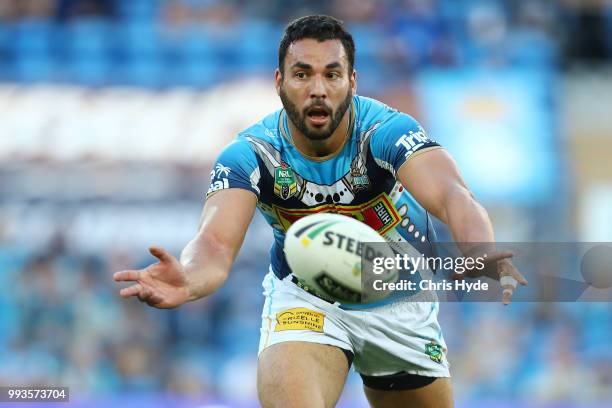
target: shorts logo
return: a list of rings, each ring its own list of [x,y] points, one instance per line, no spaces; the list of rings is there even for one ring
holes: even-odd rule
[[[274,193],[281,198],[285,200],[293,196],[297,193],[297,184],[295,176],[293,170],[286,163],[282,162],[280,167],[275,167],[274,178]]]
[[[276,314],[276,321],[275,332],[290,330],[308,330],[316,332],[323,332],[325,314],[308,309],[299,307],[301,308],[294,308],[283,311]]]
[[[433,341],[429,342],[431,343],[426,344],[425,349],[425,354],[429,356],[431,360],[435,362],[440,363],[442,362],[442,359],[443,353],[441,345],[438,344]]]

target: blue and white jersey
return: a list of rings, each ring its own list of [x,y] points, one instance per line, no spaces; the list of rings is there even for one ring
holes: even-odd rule
[[[291,142],[287,116],[284,110],[276,111],[242,132],[221,153],[211,172],[211,183],[207,196],[224,189],[239,188],[251,191],[258,196],[258,208],[273,229],[275,240],[271,249],[271,267],[276,276],[281,279],[291,273],[283,252],[285,234],[292,223],[302,217],[319,212],[332,212],[354,217],[372,227],[389,241],[408,241],[424,254],[431,253],[431,242],[435,242],[435,235],[429,215],[396,179],[396,173],[407,160],[425,149],[438,148],[439,144],[429,138],[415,119],[380,102],[366,97],[354,96],[351,113],[354,124],[351,135],[338,153],[331,156],[316,159],[303,156]]]

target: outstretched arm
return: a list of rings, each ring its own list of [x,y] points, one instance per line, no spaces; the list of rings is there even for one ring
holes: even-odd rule
[[[413,156],[400,167],[397,173],[398,179],[402,184],[426,210],[448,225],[455,241],[464,254],[473,256],[482,253],[487,253],[489,263],[498,262],[498,272],[497,279],[506,275],[511,277],[523,285],[527,283],[524,278],[509,261],[512,252],[496,252],[494,244],[495,240],[493,229],[488,213],[475,199],[462,178],[453,159],[444,149],[434,148],[429,150],[425,150]],[[508,303],[514,288],[507,279],[501,282],[504,287],[504,303]]]
[[[209,197],[203,210],[199,230],[196,236],[186,245],[181,254],[180,261],[185,268],[189,277],[190,301],[209,295],[218,289],[225,281],[235,258],[242,244],[256,207],[257,197],[251,192],[241,189],[221,190]]]
[[[154,307],[161,308],[173,308],[211,294],[225,282],[232,264],[240,248],[256,207],[257,199],[255,193],[242,189],[227,189],[215,193],[208,198],[203,209],[199,231],[183,250],[179,260],[161,248],[151,246],[150,251],[160,261],[143,269],[121,271],[114,274],[114,281],[129,281],[135,283],[119,292],[125,298],[134,296]]]
[[[398,172],[398,179],[426,210],[448,225],[455,241],[459,243],[477,243],[494,242],[494,234],[492,225],[486,211],[475,199],[462,178],[453,159],[444,149],[434,148],[416,154],[401,166]]]

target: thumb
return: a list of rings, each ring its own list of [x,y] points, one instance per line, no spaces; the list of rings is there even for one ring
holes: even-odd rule
[[[164,262],[168,263],[173,261],[173,256],[164,249],[160,247],[155,246],[151,246],[149,249],[150,253],[157,258],[162,262]]]

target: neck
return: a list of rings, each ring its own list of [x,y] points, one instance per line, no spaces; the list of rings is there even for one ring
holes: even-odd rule
[[[350,136],[352,124],[352,104],[344,114],[340,123],[331,136],[323,140],[313,140],[307,137],[301,132],[297,128],[289,118],[288,122],[289,130],[291,133],[293,143],[299,152],[306,156],[319,159],[328,156],[336,154],[344,145],[346,141]]]

